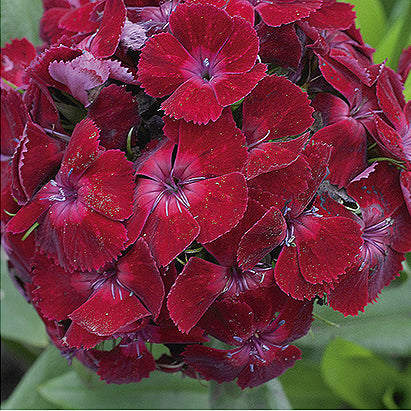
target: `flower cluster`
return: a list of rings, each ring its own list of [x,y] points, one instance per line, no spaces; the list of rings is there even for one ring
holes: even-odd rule
[[[2,49],[1,81],[2,244],[8,255],[10,275],[21,292],[40,314],[52,341],[68,359],[76,357],[109,383],[136,383],[156,369],[221,382],[236,380],[241,388],[256,386],[282,374],[301,357],[300,349],[290,343],[306,334],[311,326],[313,304],[318,298],[345,315],[358,315],[399,273],[405,252],[411,251],[411,107],[401,92],[411,66],[411,47],[403,53],[398,72],[372,61],[373,50],[365,44],[355,26],[352,5],[331,0],[223,0],[45,0],[39,33],[45,44],[37,49],[25,39],[13,41]],[[149,349],[150,344],[164,344],[168,352],[156,359]]]

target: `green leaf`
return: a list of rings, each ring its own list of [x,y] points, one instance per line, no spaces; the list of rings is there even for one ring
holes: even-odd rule
[[[151,374],[149,379],[143,379],[140,383],[124,385],[107,384],[98,380],[98,375],[93,375],[90,383],[86,385],[83,379],[81,379],[75,371],[69,371],[63,375],[48,381],[38,388],[43,397],[57,406],[64,409],[209,409],[208,392],[208,385],[192,378],[183,378],[181,374],[165,374],[157,371]]]
[[[353,407],[361,409],[381,409],[383,406],[383,398],[385,393],[390,389],[397,386],[403,388],[401,381],[402,377],[398,370],[389,364],[374,355],[371,351],[367,350],[360,346],[344,340],[338,339],[331,342],[325,351],[321,364],[321,370],[324,380],[336,394]]]
[[[410,324],[411,306],[411,279],[408,273],[409,278],[395,286],[396,282],[383,290],[376,304],[370,304],[365,308],[365,312],[353,317],[345,317],[340,313],[333,311],[330,307],[315,305],[314,310],[320,316],[339,325],[339,327],[331,326],[318,319],[314,321],[310,333],[295,343],[302,349],[303,353],[308,349],[312,349],[317,353],[325,348],[330,341],[335,338],[343,338],[360,344],[378,354],[396,357],[411,355],[411,328]]]
[[[404,96],[406,100],[407,101],[411,100],[411,75],[409,75],[404,85]]]
[[[62,357],[57,349],[53,346],[49,346],[39,357],[33,365],[24,376],[12,394],[6,402],[2,404],[2,409],[56,409],[55,405],[43,398],[39,393],[39,385],[51,378],[57,377],[67,370],[67,360]]]
[[[39,45],[42,43],[38,35],[39,29],[39,21],[43,13],[42,3],[41,0],[1,0],[1,42],[2,46],[12,38],[20,38],[25,37],[35,45]]]
[[[334,394],[326,384],[321,376],[319,364],[304,357],[303,352],[303,361],[297,361],[293,368],[290,369],[279,378],[293,408],[298,409],[341,409],[343,404],[341,400]]]
[[[354,10],[357,16],[356,20],[356,24],[361,30],[364,41],[374,47],[376,47],[384,35],[386,28],[387,20],[384,7],[380,0],[342,0],[346,3],[354,4]]]
[[[380,63],[387,59],[387,65],[395,70],[396,70],[400,54],[404,48],[411,44],[411,27],[409,23],[411,20],[411,2],[408,1],[400,3],[401,7],[400,14],[392,23],[379,44],[374,55],[374,59],[375,63]]]
[[[214,381],[210,382],[210,399],[211,409],[292,409],[290,404],[279,379],[274,379],[266,383],[252,389],[248,388],[241,390],[235,381],[219,384]]]
[[[1,260],[1,332],[2,337],[15,341],[32,345],[38,347],[44,348],[48,345],[49,339],[45,331],[44,325],[34,308],[28,303],[24,299],[12,282],[8,274],[5,252],[2,249]]]

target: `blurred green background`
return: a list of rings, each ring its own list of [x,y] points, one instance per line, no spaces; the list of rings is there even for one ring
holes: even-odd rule
[[[220,385],[156,372],[138,384],[121,385],[106,385],[75,360],[71,366],[48,341],[42,322],[14,287],[8,276],[5,256],[2,252],[1,275],[1,287],[2,409],[292,409],[411,409],[411,279],[411,252],[407,257],[402,275],[383,291],[377,304],[366,306],[365,312],[356,317],[345,318],[328,307],[315,305],[315,319],[310,333],[295,344],[302,349],[303,359],[281,377],[257,388],[242,391],[233,383]],[[411,44],[411,0],[356,0],[346,1],[356,5],[357,24],[361,29],[364,40],[376,49],[375,62],[379,63],[387,59],[387,64],[395,70],[402,49]],[[2,46],[12,38],[26,37],[37,45],[41,44],[38,34],[38,22],[42,14],[41,0],[1,0],[1,42]],[[411,76],[405,86],[406,99],[411,99]],[[22,376],[16,388],[13,387]]]

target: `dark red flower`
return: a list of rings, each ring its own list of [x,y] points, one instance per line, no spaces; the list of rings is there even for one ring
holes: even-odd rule
[[[72,327],[82,328],[87,332],[99,337],[107,338],[127,326],[145,317],[149,316],[155,319],[159,314],[164,296],[164,287],[158,270],[152,258],[147,245],[140,238],[128,252],[115,263],[110,263],[98,271],[86,272],[76,271],[70,273],[43,256],[39,256],[34,260],[33,299],[36,305],[49,320],[63,321],[70,319],[72,323],[66,333],[64,343],[71,347],[80,347],[91,348],[88,344],[72,331]]]
[[[130,241],[132,242],[140,235],[147,241],[154,256],[161,265],[166,266],[193,241],[210,242],[228,231],[237,224],[245,212],[247,199],[247,190],[244,177],[240,171],[244,165],[246,154],[243,135],[235,126],[229,113],[206,127],[180,121],[178,125],[178,146],[170,141],[164,141],[141,165],[136,171],[138,178],[135,199],[134,213],[128,224]],[[168,238],[174,238],[171,243]]]
[[[132,176],[132,166],[120,151],[110,150],[103,152],[99,150],[99,131],[91,120],[84,120],[76,126],[66,150],[60,169],[55,178],[42,187],[28,204],[23,207],[9,223],[8,230],[14,233],[26,231],[38,220],[40,226],[36,231],[36,241],[43,251],[54,257],[57,262],[67,269],[98,269],[113,258],[117,257],[124,248],[127,237],[126,230],[121,221],[131,216],[133,187]]]
[[[376,111],[375,118],[377,133],[377,142],[385,153],[401,161],[404,161],[407,169],[411,171],[411,103],[405,101],[403,93],[403,85],[400,76],[391,69],[385,66],[377,82],[377,93],[378,103],[383,112],[383,116]],[[385,116],[388,120],[388,122],[384,120]]]
[[[284,193],[282,184],[277,184],[269,172],[249,181],[249,185],[255,189],[249,191],[251,196],[262,203],[267,209],[267,218],[259,221],[244,235],[238,251],[239,261],[247,268],[277,246],[282,245],[275,267],[275,279],[279,287],[286,293],[297,299],[310,299],[319,294],[329,291],[355,260],[362,242],[360,226],[351,219],[334,214],[330,216],[320,211],[321,206],[319,201],[312,201],[320,184],[326,176],[330,150],[330,146],[315,144],[306,146],[305,152],[308,163],[304,166],[311,172],[311,176],[303,178],[308,186],[302,191],[295,184],[288,189],[291,193]],[[293,165],[280,170],[278,179],[283,180],[287,175],[287,169]],[[298,180],[302,177],[294,175],[294,179]],[[257,237],[266,241],[255,241]],[[333,249],[332,258],[328,252]]]
[[[35,58],[37,54],[35,47],[26,38],[20,39],[22,40],[13,39],[10,44],[6,43],[5,47],[1,49],[1,77],[18,87],[26,87],[28,83],[28,79],[25,73],[25,69]]]
[[[207,313],[202,322],[208,332],[219,340],[237,348],[222,350],[198,345],[188,346],[183,354],[186,361],[207,380],[213,379],[219,383],[233,380],[238,377],[238,384],[241,388],[254,387],[280,375],[294,365],[295,361],[300,358],[300,349],[288,344],[307,333],[311,324],[312,303],[307,301],[297,301],[287,297],[277,287],[249,291],[241,295],[235,300],[226,300],[216,303]]]
[[[170,17],[170,28],[172,33],[163,33],[153,36],[146,44],[142,51],[138,67],[139,79],[148,94],[155,97],[171,96],[161,104],[167,115],[204,124],[218,119],[224,107],[231,105],[248,94],[265,75],[266,66],[262,64],[255,64],[258,52],[258,38],[252,26],[240,17],[230,17],[225,11],[209,5],[196,5],[179,5]]]
[[[273,285],[273,269],[269,264],[258,263],[253,267],[243,270],[237,262],[237,254],[238,246],[244,233],[258,220],[263,216],[265,210],[262,206],[253,200],[249,200],[248,206],[244,216],[233,229],[212,242],[205,244],[205,248],[214,256],[220,265],[205,260],[197,257],[191,257],[174,283],[168,295],[167,305],[172,319],[182,332],[187,332],[196,324],[217,298],[229,298],[247,290]]]
[[[347,192],[359,205],[361,213],[361,218],[356,218],[363,228],[362,237],[364,241],[358,257],[358,263],[353,266],[330,293],[328,299],[330,306],[346,315],[357,315],[367,304],[376,300],[383,287],[387,286],[399,273],[402,268],[401,263],[404,259],[404,252],[411,251],[411,218],[404,203],[398,177],[398,173],[393,167],[382,162],[367,178],[363,178],[351,183],[347,188]]]

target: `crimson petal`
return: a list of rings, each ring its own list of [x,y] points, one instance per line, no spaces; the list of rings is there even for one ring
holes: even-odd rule
[[[96,211],[109,218],[115,220],[123,220],[129,217],[132,213],[134,188],[132,163],[126,160],[123,152],[119,150],[109,150],[100,155],[83,173],[76,184],[78,188],[77,193],[79,201]]]
[[[108,149],[119,149],[124,150],[126,147],[127,134],[132,126],[138,126],[141,120],[138,113],[138,106],[130,92],[126,92],[124,88],[113,84],[103,88],[96,99],[90,107],[88,111],[88,117],[92,119],[100,130],[100,145]]]
[[[62,321],[67,319],[70,313],[76,309],[84,303],[92,292],[91,283],[96,276],[87,273],[77,272],[69,273],[60,266],[55,264],[45,256],[38,255],[35,259],[34,264],[34,272],[33,283],[35,286],[32,293],[33,299],[44,315],[50,320]]]
[[[107,280],[97,289],[93,293],[82,305],[70,314],[69,318],[88,331],[100,336],[110,336],[120,328],[133,322],[139,319],[150,315],[138,299],[138,298],[120,286],[114,281]]]
[[[210,306],[223,291],[228,281],[228,268],[214,264],[196,257],[191,257],[173,285],[168,296],[168,300],[167,305],[172,319],[181,332],[188,332],[194,327]]]
[[[98,155],[99,137],[99,131],[92,120],[88,119],[85,119],[78,123],[74,129],[65,153],[58,176],[60,177],[62,182],[69,186],[73,186],[78,180],[86,169],[95,161]]]
[[[108,57],[113,55],[119,43],[121,34],[123,29],[126,18],[126,8],[123,0],[106,0],[105,4],[104,13],[99,28],[92,40],[90,50],[94,55],[95,57],[100,58]]]
[[[246,270],[250,269],[256,265],[258,261],[280,244],[284,240],[286,233],[287,225],[282,213],[277,207],[271,207],[258,222],[255,223],[249,230],[245,232],[238,246],[238,262],[242,269]]]
[[[156,319],[160,311],[164,296],[164,286],[159,271],[156,266],[147,244],[140,238],[133,246],[131,250],[123,257],[119,261],[117,265],[117,277],[118,281],[135,294],[142,302]]]
[[[244,176],[238,172],[234,172],[222,176],[196,182],[192,184],[192,190],[186,193],[190,206],[189,210],[201,228],[200,233],[196,239],[200,242],[209,242],[227,232],[237,224],[244,214],[247,206],[247,188]],[[219,210],[218,214],[215,210]]]
[[[256,360],[247,367],[244,368],[240,373],[238,377],[238,384],[242,389],[247,388],[251,388],[257,386],[283,374],[288,369],[294,366],[296,360],[301,359],[301,351],[296,347],[291,345],[283,349],[271,347],[269,352],[265,354],[265,362],[263,362]],[[271,357],[271,361],[267,361],[267,357]]]
[[[142,341],[137,341],[126,345],[120,344],[112,350],[108,352],[100,352],[97,374],[107,383],[121,384],[136,383],[140,382],[144,378],[148,378],[151,372],[156,369],[156,364],[152,355],[147,349]]]

